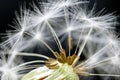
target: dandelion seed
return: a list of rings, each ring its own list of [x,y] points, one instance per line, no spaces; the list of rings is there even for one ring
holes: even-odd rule
[[[21,14],[18,16],[17,14],[17,19],[15,22],[15,26],[11,26],[17,30],[13,31],[9,31],[8,39],[1,44],[0,59],[0,79],[3,80],[86,80],[83,78],[87,78],[90,80],[90,76],[110,77],[119,78],[120,78],[120,66],[119,62],[120,58],[120,52],[119,47],[120,47],[119,43],[120,43],[119,39],[115,36],[114,31],[114,25],[117,24],[116,19],[116,17],[112,14],[114,13],[103,15],[101,15],[102,11],[98,12],[97,15],[94,11],[94,7],[91,11],[88,11],[84,6],[89,1],[69,0],[46,0],[48,1],[38,2],[39,3],[40,3],[38,7],[33,4],[33,10],[26,10],[28,9],[22,10],[21,8]],[[46,51],[43,55],[41,52],[45,49],[42,50],[42,43],[50,52]],[[63,43],[65,39],[66,43],[65,41],[67,49],[62,45],[62,41]],[[28,59],[29,56],[32,60],[24,61],[24,59]],[[99,72],[97,73],[93,72],[95,68]],[[41,43],[38,50],[34,47],[38,47],[39,43]],[[54,45],[54,41],[55,42],[58,48],[57,49]],[[17,62],[19,58],[23,61],[18,62]],[[51,53],[55,57],[50,57]],[[35,41],[38,44],[34,44]],[[83,60],[82,56],[85,57]],[[49,53],[47,56],[45,55]],[[67,42],[66,40],[67,37]],[[51,43],[52,45],[49,44]],[[54,50],[53,47],[54,46]]]

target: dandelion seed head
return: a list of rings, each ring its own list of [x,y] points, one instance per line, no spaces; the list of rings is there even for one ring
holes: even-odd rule
[[[70,32],[74,29],[72,27],[68,27],[66,30],[68,32]]]
[[[119,56],[116,55],[112,60],[112,63],[116,65],[118,64],[119,66],[119,59],[120,61]]]
[[[13,80],[17,80],[18,78],[17,79],[17,74],[13,71],[6,68],[5,69],[2,74],[1,79],[2,80],[10,80],[8,79]]]
[[[72,4],[68,1],[64,1],[66,0],[62,1],[59,5],[60,8],[67,7],[68,7]]]
[[[22,30],[19,32],[20,36],[23,36],[25,29],[23,27]]]
[[[0,74],[1,72],[0,76],[1,80],[18,80],[18,75],[16,71],[12,70],[13,66],[14,68],[14,64],[10,65],[9,66],[8,62],[3,59],[1,59],[2,63],[1,61],[2,65],[0,65]],[[4,58],[5,58],[5,57],[4,56]]]
[[[48,14],[43,14],[41,18],[41,16],[39,17],[38,15],[38,19],[39,23],[40,23],[49,19],[50,19],[50,15]]]
[[[36,33],[34,37],[35,40],[39,40],[42,39],[42,34],[40,33]]]
[[[76,0],[46,0],[48,1],[39,2],[38,6],[37,7],[34,3],[32,6],[33,10],[28,9],[22,10],[20,15],[16,14],[17,15],[17,19],[15,21],[15,26],[11,26],[15,28],[15,31],[10,31],[8,37],[8,39],[1,44],[5,48],[0,54],[5,55],[2,59],[2,56],[0,56],[0,71],[4,74],[0,74],[0,78],[3,80],[44,80],[42,79],[49,80],[77,80],[82,79],[81,76],[85,77],[94,76],[120,77],[120,75],[112,73],[115,69],[109,67],[112,65],[115,68],[119,66],[119,55],[120,51],[119,49],[120,45],[117,45],[120,43],[119,40],[114,34],[113,28],[116,23],[116,18],[112,13],[103,15],[101,11],[97,13],[95,13],[94,8],[91,10],[87,10],[87,7],[84,7],[88,1]],[[42,46],[37,50],[36,47],[39,47],[34,42],[43,44],[49,51],[43,52],[46,50],[42,50]],[[21,63],[15,62],[18,57],[19,57],[24,60]],[[98,74],[97,75],[94,71],[95,68],[98,72]],[[27,61],[25,60],[29,58],[33,60]],[[57,44],[54,47],[53,43]],[[65,46],[62,45],[62,43],[65,43]],[[105,71],[106,72],[105,74],[101,73]],[[111,71],[107,70],[111,68]],[[62,39],[67,39],[68,40],[64,40]],[[42,52],[37,51],[39,50]],[[5,58],[6,55],[7,58]],[[66,46],[67,48],[64,47]],[[43,53],[45,54],[40,54]]]

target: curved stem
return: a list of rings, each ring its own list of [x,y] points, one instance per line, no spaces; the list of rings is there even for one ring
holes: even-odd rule
[[[79,40],[78,40],[76,48],[74,53],[76,54],[77,52],[77,50],[79,47],[81,37],[84,30],[82,29],[81,33],[79,37]]]
[[[13,69],[13,70],[17,72],[27,70],[35,69],[42,66],[38,65],[35,65],[37,66],[31,65],[29,66],[22,66],[18,69],[19,68]]]
[[[60,51],[62,48],[62,47],[61,43],[56,33],[48,21],[46,19],[45,23],[46,22],[51,31],[53,35],[54,39],[56,42],[59,48]]]
[[[81,54],[86,44],[91,33],[93,29],[93,27],[91,27],[86,37],[86,38],[80,47],[79,52],[78,50],[78,54],[76,58],[73,63],[75,65],[80,57]]]
[[[78,65],[78,66],[82,66],[86,64],[88,61],[89,63],[89,60],[93,58],[100,53],[107,48],[108,48],[111,43],[110,43],[106,45],[101,49],[94,54],[94,55],[84,62]],[[101,53],[100,55],[102,55]]]
[[[16,56],[16,53],[14,53],[9,57],[8,64],[9,65],[11,65]],[[13,49],[20,39],[21,38],[17,39],[17,40],[14,44],[11,50]]]
[[[53,50],[45,41],[41,40],[40,41],[52,52],[55,57],[57,57],[54,51]]]
[[[89,76],[99,76],[112,77],[120,77],[120,75],[108,74],[94,74],[90,73]]]
[[[91,33],[93,29],[93,27],[91,27],[85,39],[80,48],[78,52],[78,55],[76,56],[80,56],[86,44]]]
[[[35,63],[44,63],[46,61],[38,60],[34,60],[36,61],[32,61],[21,64],[11,69],[14,70],[16,69],[17,71],[17,69],[22,67],[23,66]]]
[[[47,59],[48,59],[50,58],[44,55],[33,53],[27,53],[19,52],[15,55],[22,56],[30,56],[39,57]]]
[[[55,41],[60,51],[62,48],[62,46],[60,41],[55,31],[51,25],[48,21],[49,20],[44,20],[47,24],[51,31]],[[40,15],[44,17],[45,15],[41,12],[40,11]]]
[[[99,62],[98,61],[95,65],[94,63],[92,67],[91,65],[89,68],[89,66],[85,68],[87,69],[91,69],[96,67],[100,65],[108,62],[114,58],[116,57],[111,57],[109,58],[108,58]]]
[[[70,57],[72,46],[72,42],[71,31],[69,31],[68,34],[68,43],[69,51],[69,55]],[[68,16],[66,6],[64,6],[64,10],[65,20],[67,28],[69,28],[69,14]]]
[[[51,47],[43,40],[41,39],[37,39],[44,44],[54,55],[56,57],[55,53]],[[35,36],[28,33],[28,35],[32,36],[33,37]]]

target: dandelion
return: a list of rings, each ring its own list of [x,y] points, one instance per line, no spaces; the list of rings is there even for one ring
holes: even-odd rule
[[[113,76],[116,80],[120,78],[120,66],[119,62],[120,58],[120,49],[119,51],[120,43],[119,39],[114,31],[115,27],[113,27],[117,24],[116,17],[113,13],[106,14],[102,14],[103,10],[96,13],[94,9],[90,10],[91,11],[87,10],[87,6],[89,2],[84,0],[48,0],[44,1],[38,2],[38,5],[33,4],[31,9],[21,8],[20,14],[16,13],[17,17],[12,26],[16,30],[12,30],[7,33],[7,40],[2,42],[0,45],[0,79],[3,80],[89,80],[94,80],[89,77],[92,76],[98,76],[105,80],[109,80]]]

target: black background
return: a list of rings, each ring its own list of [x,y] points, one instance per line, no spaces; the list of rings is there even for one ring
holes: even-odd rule
[[[20,7],[21,4],[26,3],[28,6],[28,4],[33,2],[34,1],[36,0],[0,0],[0,33],[5,33],[6,29],[7,30],[13,29],[9,26],[8,25],[8,24],[12,24],[12,22],[15,17],[15,11],[19,11]],[[116,13],[114,14],[118,16],[118,20],[120,23],[120,4],[119,0],[90,0],[90,6],[91,8],[94,4],[95,2],[96,4],[96,10],[98,11],[104,8],[106,9],[106,13],[110,13],[115,11]],[[120,26],[118,26],[120,25],[116,26],[116,32],[120,32]],[[98,80],[98,78],[96,79],[92,79],[94,80]],[[0,37],[3,37],[1,34]],[[112,80],[114,80],[113,78]]]
[[[14,15],[15,11],[19,11],[20,7],[20,5],[22,5],[24,3],[28,4],[34,2],[32,1],[37,1],[35,0],[0,0],[0,33],[6,32],[4,31],[10,29],[12,29],[7,25],[10,24],[11,24],[13,20],[14,17],[15,19],[15,13]],[[116,11],[115,15],[119,15],[120,17],[120,4],[119,0],[90,0],[90,6],[92,7],[95,2],[97,6],[96,5],[96,10],[98,10],[98,11],[104,8],[105,8],[107,13],[109,12],[113,12]],[[118,19],[120,19],[119,16]],[[116,27],[119,28],[119,26]],[[119,29],[116,30],[119,31]]]

